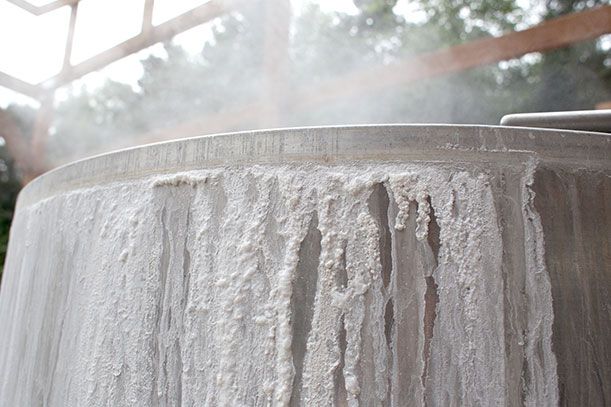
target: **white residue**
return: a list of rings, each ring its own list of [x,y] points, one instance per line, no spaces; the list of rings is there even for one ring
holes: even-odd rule
[[[304,405],[401,405],[392,386],[409,379],[421,386],[422,371],[396,373],[392,362],[396,344],[386,337],[389,324],[399,327],[408,320],[386,320],[388,298],[415,298],[416,287],[383,284],[379,219],[369,211],[368,201],[376,184],[384,185],[394,211],[390,221],[392,239],[414,237],[425,246],[433,211],[439,228],[439,266],[433,273],[439,295],[425,391],[431,404],[504,405],[509,381],[505,374],[505,318],[510,318],[503,309],[503,243],[489,175],[479,170],[459,171],[436,165],[393,164],[330,166],[312,164],[305,166],[258,166],[197,171],[149,178],[79,190],[43,201],[18,212],[5,278],[0,317],[4,329],[0,334],[0,405],[124,406],[131,405],[287,405],[300,402]],[[533,207],[528,174],[524,181],[523,200],[527,258],[528,333],[525,339],[525,353],[531,381],[526,400],[536,405],[554,399],[556,392],[555,360],[551,351],[551,295],[544,265],[540,222]],[[307,272],[317,274],[313,303],[294,304],[293,287],[300,261],[313,265]],[[298,345],[292,312],[295,306],[310,310],[301,367],[292,359]],[[305,241],[313,215],[317,216],[321,242]],[[320,244],[320,259],[304,259],[301,247]],[[416,254],[393,252],[393,265],[401,264]],[[418,313],[409,329],[423,334],[423,316]],[[541,342],[544,360],[531,364],[540,357],[535,345]],[[424,366],[419,353],[413,366]],[[416,220],[408,220],[416,204]],[[432,277],[429,269],[420,278]]]

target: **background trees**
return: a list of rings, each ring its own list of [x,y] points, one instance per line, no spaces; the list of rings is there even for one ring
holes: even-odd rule
[[[3,141],[0,145],[0,276],[1,278],[7,248],[10,224],[12,219],[15,202],[20,188],[18,173],[14,165],[13,160],[8,151]],[[25,122],[19,117],[28,117],[27,112],[17,110],[19,109],[14,107],[2,112],[3,113],[12,117],[19,126],[27,126],[27,122]]]

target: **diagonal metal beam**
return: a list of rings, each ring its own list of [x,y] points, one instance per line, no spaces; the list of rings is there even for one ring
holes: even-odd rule
[[[145,35],[149,35],[153,27],[152,21],[154,6],[154,0],[145,0],[143,12],[143,15],[141,29],[141,33]]]
[[[37,99],[40,93],[39,88],[35,85],[29,83],[5,73],[0,71],[0,86],[2,86],[17,92],[31,97]]]
[[[374,91],[407,84],[419,80],[465,70],[479,66],[520,57],[531,52],[543,52],[564,47],[574,43],[597,38],[611,32],[611,6],[603,6],[549,20],[531,28],[506,34],[500,37],[493,37],[476,40],[467,43],[405,59],[395,63],[363,70],[321,83],[317,86],[310,86],[295,92],[294,108],[303,108],[331,100],[361,95]]]
[[[65,45],[63,64],[63,69],[67,69],[70,65],[70,61],[74,42],[74,37],[76,21],[78,9],[78,3],[74,3],[76,4],[71,5],[71,13],[69,23],[68,32]]]
[[[61,7],[68,5],[72,5],[77,3],[81,0],[57,0],[41,6],[36,6],[25,0],[6,0],[8,1],[16,6],[37,16],[53,11]]]

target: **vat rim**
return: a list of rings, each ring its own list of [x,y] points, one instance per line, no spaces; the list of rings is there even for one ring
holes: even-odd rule
[[[292,127],[211,134],[141,145],[99,154],[62,165],[39,176],[26,185],[19,194],[17,208],[24,207],[62,192],[115,181],[141,178],[155,174],[164,174],[218,167],[265,164],[284,164],[309,162],[329,165],[375,161],[384,162],[469,162],[496,165],[509,162],[526,164],[530,159],[549,165],[569,166],[597,170],[611,170],[611,134],[598,132],[539,128],[459,124],[364,124],[358,125]]]

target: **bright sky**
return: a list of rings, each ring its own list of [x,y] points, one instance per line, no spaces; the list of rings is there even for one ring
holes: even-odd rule
[[[39,83],[59,72],[62,65],[70,11],[68,6],[37,17],[5,0],[0,0],[0,71],[33,84]],[[71,63],[77,64],[137,34],[140,29],[144,0],[82,0],[79,5]],[[142,74],[138,61],[147,55],[160,52],[161,46],[148,48],[134,57],[124,59],[106,68],[103,73],[95,73],[85,78],[83,82],[94,85],[109,77],[115,80],[132,83]],[[155,0],[153,24],[158,25],[207,1],[208,0]],[[202,37],[210,34],[210,27],[200,26],[176,37],[176,41],[189,51],[196,52],[201,49]],[[346,12],[356,11],[351,0],[326,0],[318,2],[324,10],[340,10]],[[0,86],[0,106],[5,106],[11,102],[33,103],[27,98]],[[293,0],[295,10],[300,10],[304,4],[313,0]],[[39,6],[51,2],[51,0],[28,0],[33,4]]]

